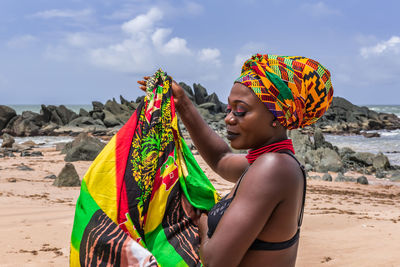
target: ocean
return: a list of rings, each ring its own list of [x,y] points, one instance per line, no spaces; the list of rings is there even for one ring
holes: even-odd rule
[[[378,132],[381,137],[371,138],[366,138],[360,135],[339,136],[335,135],[325,135],[326,140],[330,142],[334,145],[340,148],[344,147],[348,147],[358,152],[368,152],[375,153],[382,152],[388,157],[391,164],[394,165],[400,165],[400,129],[390,131],[383,130],[379,131],[369,131],[372,132]],[[43,147],[53,146],[55,144],[59,142],[67,142],[72,140],[74,138],[66,136],[54,137],[41,136],[39,137],[28,137],[16,138],[16,143],[22,143],[26,141],[31,140]],[[400,117],[400,105],[367,105],[367,107],[375,111],[379,112],[392,113]],[[17,114],[21,114],[23,111],[28,110],[39,113],[41,108],[41,105],[8,105],[16,110]],[[75,105],[64,105],[78,114],[81,107],[88,111],[92,110],[92,105],[86,104],[79,105],[73,104]],[[2,141],[0,138],[0,145]]]

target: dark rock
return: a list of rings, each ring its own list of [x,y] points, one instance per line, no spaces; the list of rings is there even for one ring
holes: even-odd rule
[[[78,117],[78,115],[74,112],[71,110],[67,108],[63,105],[60,105],[56,110],[56,111],[63,123],[63,125],[66,125],[71,121]]]
[[[326,147],[324,148],[319,148],[316,150],[309,151],[305,156],[305,158],[306,162],[311,164],[314,167],[317,172],[325,172],[330,171],[337,172],[343,170],[343,164],[339,155],[336,151]]]
[[[191,101],[194,102],[194,94],[190,86],[189,86],[183,82],[180,82],[179,84],[185,92]]]
[[[388,157],[381,153],[379,153],[372,159],[372,163],[373,167],[377,170],[385,170],[390,168],[390,165]]]
[[[23,171],[32,171],[35,169],[29,168],[31,167],[25,165],[22,163],[21,165],[17,166],[17,169]]]
[[[195,103],[198,105],[202,104],[206,102],[207,94],[208,96],[207,91],[204,87],[199,84],[194,83],[193,86],[194,91],[194,95]]]
[[[339,172],[336,177],[334,181],[335,182],[356,182],[356,179],[349,177],[345,176],[343,173]]]
[[[66,163],[66,164],[56,178],[53,184],[54,185],[58,187],[67,187],[80,186],[81,182],[80,181],[79,176],[73,164],[69,163]]]
[[[74,141],[70,143],[70,145],[67,144],[64,149],[66,153],[65,161],[69,162],[82,160],[87,161],[93,161],[104,147],[106,145],[98,139],[93,137],[88,136],[87,133],[81,133],[76,137]]]
[[[8,123],[12,118],[16,116],[16,114],[15,110],[10,107],[4,105],[0,105],[0,131],[6,127]]]
[[[36,157],[43,156],[43,153],[40,151],[33,151],[31,154],[31,156]]]
[[[101,112],[92,112],[91,110],[90,114],[93,119],[98,120],[99,120],[103,121],[105,116],[105,115],[103,111]]]
[[[139,103],[146,97],[144,95],[142,96],[136,97],[138,98],[134,101],[137,103]]]
[[[48,175],[43,178],[47,179],[55,179],[58,177],[56,175],[52,174],[50,175]]]
[[[369,184],[368,180],[365,176],[361,176],[357,178],[356,182],[360,184],[368,185]]]
[[[325,173],[322,177],[322,180],[325,181],[330,181],[331,182],[333,180],[331,175],[329,173]]]
[[[117,119],[116,115],[115,115],[109,111],[108,110],[104,110],[104,116],[105,114],[104,121],[104,125],[107,127],[112,127],[123,124]]]
[[[104,105],[102,103],[97,101],[93,101],[92,104],[93,108],[93,112],[102,112],[104,108]]]
[[[350,155],[349,159],[361,165],[362,166],[371,166],[373,163],[373,158],[376,156],[372,153],[366,152],[357,152],[351,155]]]
[[[85,117],[79,117],[69,122],[68,126],[78,127],[82,127],[83,128],[89,126],[103,126],[104,128],[104,124],[101,120],[95,119],[94,119],[91,117],[87,117],[83,116]]]
[[[305,170],[306,172],[311,171],[314,169],[312,165],[307,163],[306,165],[305,163]]]
[[[376,172],[375,177],[378,178],[384,178],[386,177],[385,172],[381,169],[377,169]]]
[[[6,133],[4,133],[2,137],[3,141],[1,147],[4,148],[11,148],[14,143],[15,143],[15,139],[10,135]]]
[[[325,139],[321,130],[317,128],[314,132],[313,138],[314,140],[314,145],[315,149],[326,147],[332,149],[333,149],[333,145],[325,140]]]
[[[38,134],[40,127],[41,126],[36,125],[32,120],[26,119],[22,116],[18,115],[12,119],[7,126],[3,131],[16,136],[34,136]]]
[[[217,113],[217,105],[214,103],[207,102],[202,104],[201,104],[197,107],[200,108],[205,109],[209,111],[212,115],[213,114]]]
[[[7,181],[11,183],[13,183],[17,182],[17,179],[15,178],[8,178]]]
[[[79,117],[89,117],[90,116],[89,112],[82,108],[80,108],[79,113]]]
[[[41,135],[54,135],[55,133],[54,131],[60,127],[60,126],[52,122],[50,122],[50,123],[44,126],[40,129],[38,134]]]

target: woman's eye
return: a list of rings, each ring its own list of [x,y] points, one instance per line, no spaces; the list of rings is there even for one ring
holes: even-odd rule
[[[234,111],[233,114],[234,116],[241,117],[245,115],[247,113],[244,111]]]

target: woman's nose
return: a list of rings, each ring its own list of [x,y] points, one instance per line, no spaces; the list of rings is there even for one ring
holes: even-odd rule
[[[236,123],[236,119],[234,115],[233,116],[232,112],[231,112],[227,113],[227,114],[224,120],[226,124],[230,124],[231,125],[235,123]]]

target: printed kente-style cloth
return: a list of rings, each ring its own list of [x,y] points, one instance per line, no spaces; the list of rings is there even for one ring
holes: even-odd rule
[[[321,117],[331,104],[333,96],[333,89],[331,84],[330,73],[326,68],[316,61],[305,57],[281,56],[266,54],[267,55],[256,54],[246,61],[242,68],[241,74],[235,82],[241,83],[252,89],[257,96],[266,106],[284,127],[288,129],[300,128],[311,124],[315,122]]]
[[[71,241],[70,266],[115,266],[132,264],[128,266],[201,266],[199,255],[199,238],[198,229],[193,223],[188,215],[194,209],[209,210],[219,199],[215,189],[200,168],[180,134],[171,88],[172,79],[159,69],[147,83],[147,95],[129,120],[108,143],[92,164],[83,179],[79,198],[77,202]]]

